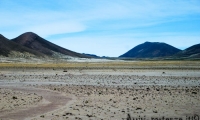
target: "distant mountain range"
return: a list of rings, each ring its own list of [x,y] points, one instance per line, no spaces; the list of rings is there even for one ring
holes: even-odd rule
[[[94,54],[93,54],[81,53],[84,55],[89,56],[93,58],[99,58],[101,57]]]
[[[165,43],[153,42],[146,42],[144,43],[139,45],[133,48],[124,54],[118,57],[129,58],[153,58],[164,57],[181,58],[200,58],[200,44],[195,45],[184,50],[183,51],[170,45]]]
[[[31,56],[38,57],[50,57],[63,58],[70,57],[89,58],[105,58],[92,54],[87,54],[83,53],[83,54],[79,53],[63,48],[48,41],[42,38],[36,34],[31,32],[27,32],[15,38],[10,40],[0,34],[0,55],[8,57],[10,56],[17,57],[33,57]],[[153,42],[146,42],[144,43],[139,45],[133,48],[119,57],[122,58],[161,58],[165,57],[180,58],[200,58],[200,44],[197,44],[190,47],[184,50],[183,51],[179,49],[165,43]]]

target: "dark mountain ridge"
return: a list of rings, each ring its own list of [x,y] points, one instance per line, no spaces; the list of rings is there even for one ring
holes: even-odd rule
[[[32,32],[27,32],[21,35],[16,38],[12,39],[11,41],[15,42],[21,45],[29,48],[44,54],[50,56],[52,56],[56,53],[54,52],[61,54],[70,56],[75,57],[88,58],[88,56],[78,53],[71,51],[67,49],[61,47],[42,38],[36,34]]]
[[[181,51],[174,55],[176,57],[177,57],[181,58],[179,57],[184,58],[200,58],[200,44],[195,44],[197,45],[194,45],[182,51]]]
[[[133,48],[124,54],[118,57],[122,57],[137,58],[147,58],[162,57],[171,56],[175,54],[176,53],[180,52],[181,50],[174,47],[165,43],[155,42],[146,42],[144,43],[139,45]]]
[[[12,41],[11,41],[2,35],[0,33],[0,55],[2,55],[8,57],[10,53],[16,51],[14,52],[24,53],[26,52],[34,55],[39,57],[43,57],[45,55],[43,54],[38,52],[30,49],[26,47],[20,45]]]
[[[46,40],[42,38],[36,34],[31,32],[27,32],[11,40],[7,39],[7,38],[0,34],[0,55],[7,56],[11,55],[10,54],[10,53],[16,52],[24,54],[25,53],[29,53],[32,55],[39,57],[44,57],[49,56],[51,57],[57,55],[61,55],[61,56],[65,55],[74,57],[89,58],[98,58],[100,57],[92,54],[84,54],[77,53],[61,47]],[[165,43],[155,42],[145,42],[145,43],[138,45],[119,57],[130,58],[160,58],[164,57],[179,58],[200,58],[200,44],[197,44],[190,47],[182,51],[181,50],[174,47]]]

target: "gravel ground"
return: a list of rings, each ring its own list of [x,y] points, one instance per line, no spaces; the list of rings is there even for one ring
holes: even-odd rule
[[[26,106],[26,109],[30,110],[29,114],[23,114],[23,106],[22,101],[18,101],[19,107],[12,107],[4,116],[0,116],[0,118],[7,119],[11,118],[12,113],[19,113],[18,119],[29,119],[34,120],[55,119],[53,120],[62,119],[68,119],[72,120],[75,119],[86,120],[90,119],[95,120],[117,120],[129,118],[143,118],[147,119],[160,118],[181,118],[185,120],[189,117],[200,115],[200,91],[199,93],[200,85],[200,70],[188,69],[119,69],[45,69],[16,69],[2,69],[0,72],[0,85],[1,91],[0,96],[5,96],[5,92],[11,94],[5,97],[8,100],[16,101],[16,99],[13,100],[13,94],[19,95],[20,100],[25,99],[29,101],[36,98],[38,101],[33,101],[34,105]],[[1,107],[6,105],[11,106],[16,103],[10,101],[6,103],[0,100],[0,109],[6,109]],[[52,98],[47,95],[47,91],[51,93]],[[29,99],[29,94],[33,95],[33,97]],[[35,113],[32,111],[39,111]],[[44,107],[44,110],[40,109]]]

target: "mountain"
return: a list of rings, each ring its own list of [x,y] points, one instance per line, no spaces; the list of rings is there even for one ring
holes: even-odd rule
[[[94,54],[91,54],[83,53],[81,54],[85,55],[95,58],[99,58],[101,57]]]
[[[194,45],[184,50],[179,52],[180,53],[178,53],[173,56],[180,57],[194,58],[200,58],[200,44],[195,44],[197,45]]]
[[[165,43],[153,42],[146,42],[144,43],[139,45],[133,48],[124,54],[118,57],[123,57],[140,58],[147,58],[162,57],[171,56],[175,54],[176,53],[180,52],[181,50],[178,49],[172,46]]]
[[[28,33],[25,33],[21,35],[16,38],[12,39],[12,41],[17,43],[23,46],[27,47],[31,49],[39,52],[49,56],[54,56],[61,55],[61,56],[65,55],[73,57],[89,58],[88,57],[88,56],[78,53],[71,51],[67,49],[63,48],[48,41],[42,38],[36,34],[31,32],[26,32]]]
[[[0,55],[6,56],[7,57],[12,54],[12,55],[19,56],[19,55],[25,57],[25,55],[32,56],[42,57],[45,55],[43,54],[38,52],[25,47],[18,44],[14,42],[13,42],[6,38],[2,35],[0,33]]]

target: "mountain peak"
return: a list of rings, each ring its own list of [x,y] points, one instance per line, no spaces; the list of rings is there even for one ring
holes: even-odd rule
[[[26,56],[27,57],[34,56],[41,57],[45,55],[40,53],[36,51],[35,51],[23,46],[11,41],[2,35],[0,33],[0,55],[7,56],[7,57],[12,54],[13,55],[16,57],[17,56],[23,54],[22,57]],[[26,54],[27,53],[29,54]]]
[[[167,43],[159,42],[151,42],[147,41],[144,43],[142,44],[165,44]]]
[[[32,32],[27,32],[21,35],[16,38],[17,42],[22,44],[23,45],[27,43],[27,42],[30,43],[28,42],[33,42],[35,40],[39,37],[38,35]]]
[[[49,56],[53,56],[58,53],[61,54],[74,57],[89,57],[84,55],[83,55],[79,53],[74,52],[67,49],[63,48],[48,41],[44,39],[36,34],[32,32],[27,32],[23,34],[14,39],[12,39],[12,41],[17,43],[21,45],[29,48],[36,51]]]
[[[172,46],[165,43],[155,42],[146,42],[144,43],[139,45],[133,48],[124,54],[119,57],[124,57],[141,58],[146,58],[161,57],[170,56],[180,51],[180,50]]]
[[[147,42],[143,42],[146,43],[151,43],[153,42],[145,41]]]
[[[23,33],[22,35],[31,36],[39,36],[35,33],[31,32],[25,32],[27,33]]]

